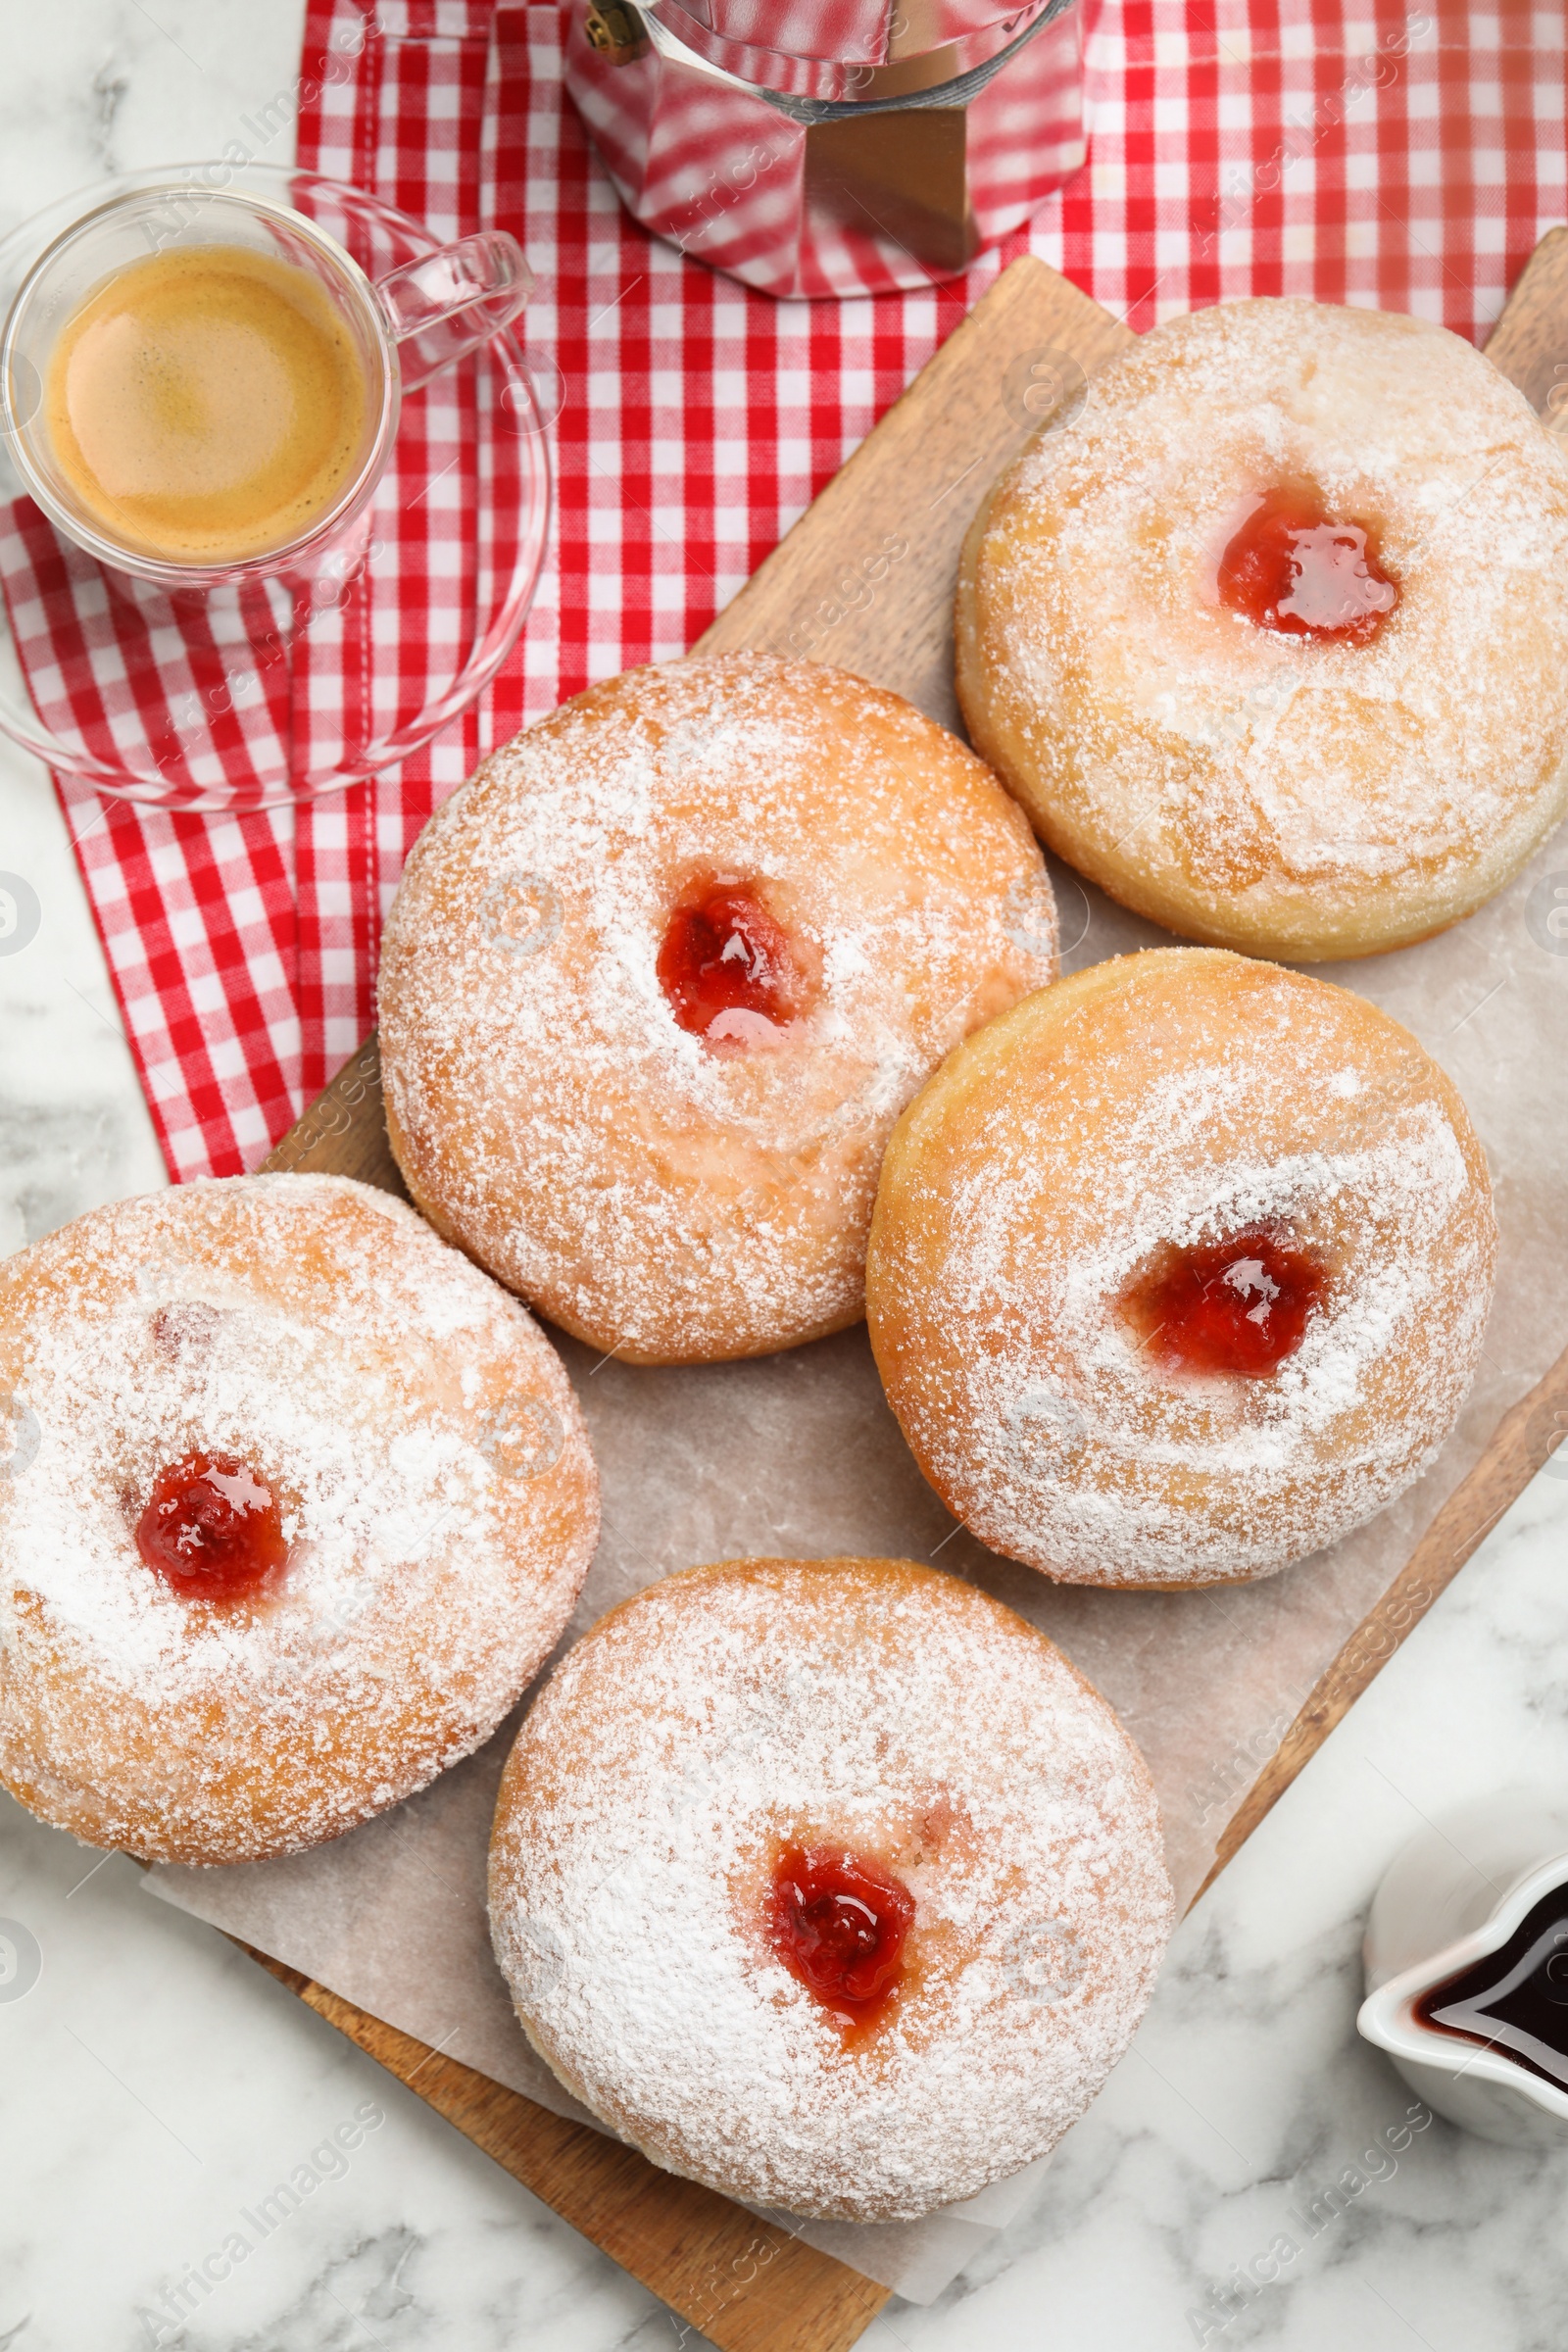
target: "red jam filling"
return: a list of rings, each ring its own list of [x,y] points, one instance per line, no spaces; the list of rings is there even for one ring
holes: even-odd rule
[[[1146,1333],[1150,1354],[1169,1368],[1259,1378],[1269,1376],[1300,1347],[1311,1315],[1320,1307],[1327,1286],[1324,1268],[1312,1255],[1264,1228],[1249,1228],[1218,1242],[1175,1252],[1130,1294],[1125,1303]]]
[[[914,1899],[901,1883],[876,1866],[839,1848],[789,1848],[780,1856],[774,1873],[769,1931],[773,1952],[828,2012],[848,2038],[875,2026],[895,2005],[902,1974],[904,1947],[914,1917]]]
[[[1397,584],[1382,570],[1373,535],[1361,524],[1330,519],[1315,489],[1299,485],[1277,488],[1264,496],[1225,548],[1218,571],[1218,593],[1223,606],[1264,629],[1320,642],[1369,644],[1399,598]]]
[[[695,887],[671,912],[658,958],[657,974],[680,1027],[715,1046],[765,1043],[801,1010],[801,982],[788,936],[752,888],[735,878],[720,875]]]
[[[135,1528],[135,1544],[144,1563],[181,1596],[221,1602],[249,1596],[285,1562],[287,1551],[278,1504],[270,1488],[242,1461],[233,1456],[194,1453],[161,1471]]]

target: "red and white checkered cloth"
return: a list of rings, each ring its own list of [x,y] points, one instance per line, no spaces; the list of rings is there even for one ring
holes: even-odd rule
[[[1021,231],[950,287],[840,302],[778,306],[652,240],[623,215],[562,90],[559,7],[450,0],[310,0],[298,131],[299,164],[365,185],[448,237],[495,222],[518,234],[540,278],[525,336],[564,371],[556,554],[517,651],[481,705],[395,776],[296,808],[220,817],[144,812],[67,781],[60,788],[154,1116],[175,1178],[253,1167],[371,1023],[375,939],[408,852],[425,817],[489,747],[597,677],[687,649],[1009,259],[1033,249],[1136,327],[1225,297],[1284,292],[1411,311],[1482,339],[1539,236],[1568,217],[1568,105],[1562,7],[1496,0],[1102,0],[1089,46],[1090,165]],[[321,87],[326,43],[359,54],[353,77]]]

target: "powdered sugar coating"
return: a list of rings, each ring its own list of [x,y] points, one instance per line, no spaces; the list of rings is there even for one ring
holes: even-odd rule
[[[1190,938],[1298,960],[1359,955],[1429,935],[1480,905],[1515,873],[1568,806],[1568,456],[1495,368],[1458,337],[1409,317],[1261,298],[1223,305],[1161,325],[1097,375],[1071,426],[1040,435],[992,492],[965,548],[958,603],[958,687],[973,741],[1023,802],[1049,845],[1129,906]],[[1316,485],[1329,515],[1372,528],[1400,598],[1372,644],[1316,644],[1273,632],[1221,608],[1218,558],[1260,492],[1295,479]]]
[[[0,1392],[24,1438],[0,1480],[0,1779],[36,1811],[91,1841],[185,1862],[251,1859],[316,1844],[408,1795],[487,1737],[542,1663],[566,1621],[597,1539],[597,1481],[576,1402],[557,1357],[522,1308],[387,1195],[346,1180],[286,1175],[205,1183],[97,1210],[0,1265]],[[133,1528],[158,1471],[197,1451],[238,1455],[280,1499],[290,1559],[277,1592],[225,1607],[178,1596],[138,1556]]]
[[[1016,808],[972,754],[901,698],[816,664],[731,655],[631,672],[589,691],[496,754],[437,813],[416,847],[386,929],[380,975],[381,1051],[392,1144],[414,1196],[438,1227],[566,1329],[632,1361],[700,1360],[763,1352],[842,1327],[863,1312],[863,1256],[877,1169],[894,1118],[955,1042],[1055,971],[1055,917],[1042,860]],[[720,1054],[677,1023],[655,969],[666,923],[681,892],[706,873],[753,881],[810,967],[812,1008],[757,1050]]]
[[[1420,1474],[1451,1426],[1475,1371],[1491,1296],[1496,1241],[1484,1157],[1454,1089],[1409,1034],[1363,1000],[1302,976],[1214,952],[1171,950],[1112,961],[1055,985],[956,1054],[900,1126],[885,1166],[868,1269],[868,1322],[889,1399],[929,1480],[983,1543],[1068,1582],[1179,1585],[1253,1578],[1305,1555],[1370,1517]],[[1328,1294],[1298,1350],[1268,1378],[1202,1377],[1160,1367],[1117,1301],[1163,1249],[1198,1246],[1260,1224],[1284,1231],[1327,1269]]]
[[[734,1561],[650,1586],[576,1643],[531,1709],[504,1777],[492,1851],[491,1909],[497,1951],[529,2036],[574,2093],[656,2161],[734,2195],[798,2212],[857,2219],[910,2218],[975,2193],[1048,2150],[1090,2102],[1137,2028],[1171,1923],[1172,1899],[1148,1770],[1111,1711],[1042,1634],[959,1581],[901,1561]],[[895,1872],[916,1902],[899,2005],[871,2036],[849,2047],[766,1940],[767,1892],[778,1854],[794,1843],[842,1845]]]

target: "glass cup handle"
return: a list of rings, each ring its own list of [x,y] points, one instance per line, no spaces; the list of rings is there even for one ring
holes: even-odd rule
[[[375,286],[390,336],[398,346],[403,390],[417,390],[446,368],[494,337],[521,313],[534,287],[535,277],[518,242],[505,230],[476,233],[380,277]]]

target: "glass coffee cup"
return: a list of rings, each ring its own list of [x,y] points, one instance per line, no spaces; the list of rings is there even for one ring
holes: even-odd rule
[[[54,527],[99,563],[169,590],[206,590],[340,561],[373,496],[395,440],[401,397],[502,331],[523,309],[534,280],[519,245],[503,230],[472,235],[372,280],[337,242],[305,215],[253,194],[172,182],[117,198],[79,219],[39,256],[16,294],[0,344],[0,423],[26,490]]]

